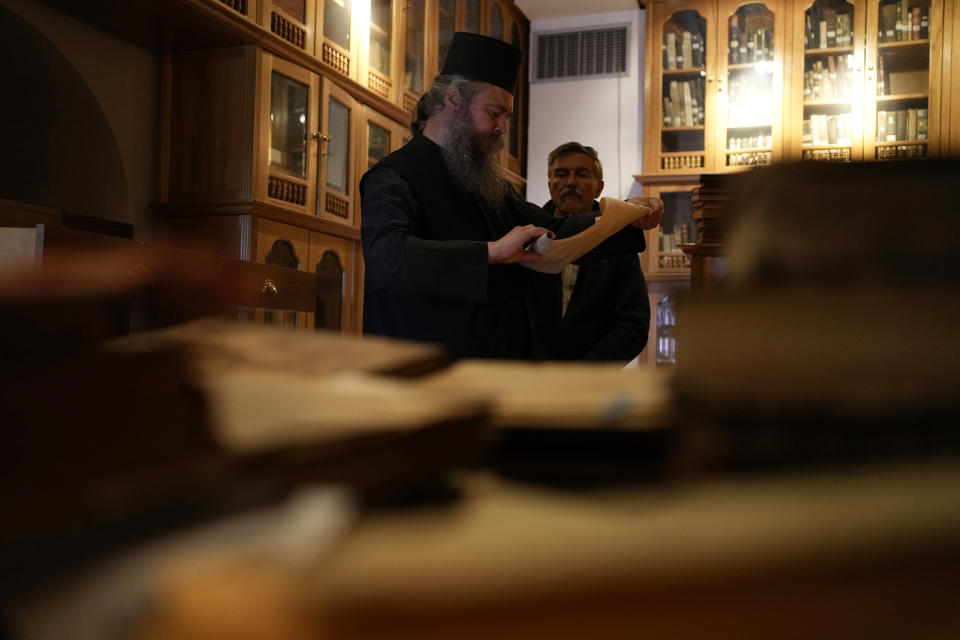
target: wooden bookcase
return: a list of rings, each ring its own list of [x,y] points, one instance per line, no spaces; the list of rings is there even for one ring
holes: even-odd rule
[[[738,0],[690,0],[654,2],[648,8],[644,174],[679,175],[735,170],[739,167],[791,160],[857,161],[940,156],[951,142],[951,124],[956,117],[958,84],[950,72],[955,54],[956,8],[943,0],[769,0],[747,4]],[[901,23],[911,30],[897,29],[898,8]]]

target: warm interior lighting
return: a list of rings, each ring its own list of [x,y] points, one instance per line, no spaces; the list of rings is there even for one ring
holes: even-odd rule
[[[371,0],[354,0],[352,14],[353,28],[355,34],[361,34],[361,48],[366,49],[368,45],[367,42],[369,37],[371,14]]]

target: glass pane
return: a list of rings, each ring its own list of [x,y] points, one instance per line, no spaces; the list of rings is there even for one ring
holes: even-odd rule
[[[309,87],[276,72],[271,73],[271,142],[270,159],[271,165],[301,178],[306,178],[307,121]]]
[[[656,353],[656,365],[676,365],[676,316],[675,307],[670,296],[666,296],[657,304],[656,315],[656,332],[657,336]]]
[[[326,185],[331,188],[341,193],[347,193],[348,164],[349,120],[350,111],[346,106],[331,97],[328,103],[328,134],[330,138],[326,145],[327,153],[326,160],[327,164]]]
[[[423,91],[424,28],[424,0],[407,0],[407,9],[405,13],[404,85],[405,89],[418,94]]]
[[[906,3],[888,0],[879,4],[877,58],[873,66],[877,74],[876,150],[874,159],[890,159],[926,157],[927,147],[930,63],[930,0]]]
[[[741,6],[728,20],[729,39],[727,56],[728,72],[725,165],[729,166],[769,164],[772,156],[772,132],[775,100],[773,95],[774,15],[760,2]]]
[[[380,160],[390,153],[390,131],[371,122],[368,125],[368,144],[367,155],[368,159],[367,168],[370,168]]]
[[[490,36],[499,39],[503,39],[503,22],[502,13],[499,5],[493,3],[490,8]]]
[[[455,0],[439,0],[439,7],[438,40],[438,68],[441,69],[448,53],[455,28]]]
[[[337,255],[332,251],[327,250],[323,254],[321,259],[316,266],[316,271],[318,279],[318,288],[314,328],[337,329],[342,328],[342,309],[344,294],[344,270]]]
[[[371,0],[371,18],[369,56],[370,66],[377,71],[385,75],[390,75],[392,32],[392,0]]]
[[[305,23],[306,19],[306,0],[273,0],[273,5],[282,10],[291,17],[297,20],[301,23]]]
[[[694,10],[682,10],[673,14],[665,24],[662,43],[663,55],[661,151],[666,155],[661,160],[661,169],[690,169],[703,167],[705,147],[704,124],[706,26],[706,20]]]
[[[349,50],[350,22],[351,0],[324,0],[324,13],[323,32],[325,37],[342,48]]]
[[[663,192],[660,197],[664,204],[664,214],[659,228],[658,259],[658,267],[667,269],[684,267],[689,265],[689,257],[684,255],[679,248],[680,244],[695,242],[696,236],[692,215],[691,193],[687,191]]]
[[[853,42],[854,6],[842,0],[817,0],[804,12],[804,64],[803,101],[804,109],[801,144],[803,158],[809,160],[848,161],[852,159],[850,146],[854,137],[853,82],[855,64]]]
[[[509,128],[508,151],[510,156],[519,157],[520,149],[520,132],[519,103],[515,107],[514,115],[510,118]],[[510,32],[511,34],[511,44],[519,48],[521,47],[520,36],[519,30],[516,23],[512,23]]]
[[[465,10],[465,23],[464,30],[473,33],[478,33],[479,29],[479,0],[465,0],[464,4]]]

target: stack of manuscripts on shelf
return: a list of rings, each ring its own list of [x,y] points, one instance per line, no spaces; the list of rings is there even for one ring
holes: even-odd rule
[[[493,440],[487,461],[502,473],[515,477],[544,482],[577,483],[609,483],[654,478],[670,472],[676,449],[676,426],[673,420],[667,373],[645,368],[625,369],[617,363],[535,363],[465,360],[422,379],[418,388],[447,397],[476,397],[488,403]]]
[[[838,165],[800,164],[757,169],[744,176],[739,210],[728,236],[728,269],[725,289],[678,300],[678,338],[675,386],[679,406],[704,428],[702,457],[716,464],[760,464],[954,452],[960,449],[960,435],[954,427],[960,414],[960,361],[960,218],[956,214],[954,186],[960,167],[957,161]]]
[[[725,174],[701,174],[700,185],[691,190],[692,216],[696,230],[696,242],[681,245],[680,249],[691,258],[691,288],[696,289],[710,287],[714,283],[722,280],[725,269],[725,254],[724,237],[728,219],[737,206],[737,186],[742,178],[740,174],[729,173]]]
[[[724,237],[724,230],[726,222],[734,209],[737,196],[737,184],[741,177],[739,174],[731,174],[701,174],[699,186],[693,188],[691,192],[692,215],[696,230],[696,244],[722,244]]]

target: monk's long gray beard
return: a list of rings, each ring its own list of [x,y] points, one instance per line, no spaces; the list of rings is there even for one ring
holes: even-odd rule
[[[480,200],[486,208],[495,209],[500,207],[510,185],[502,178],[498,162],[498,153],[504,145],[502,136],[491,136],[487,137],[488,149],[484,151],[476,148],[473,141],[474,134],[469,118],[469,113],[465,110],[450,127],[447,138],[442,146],[448,167],[457,183],[469,193]]]

